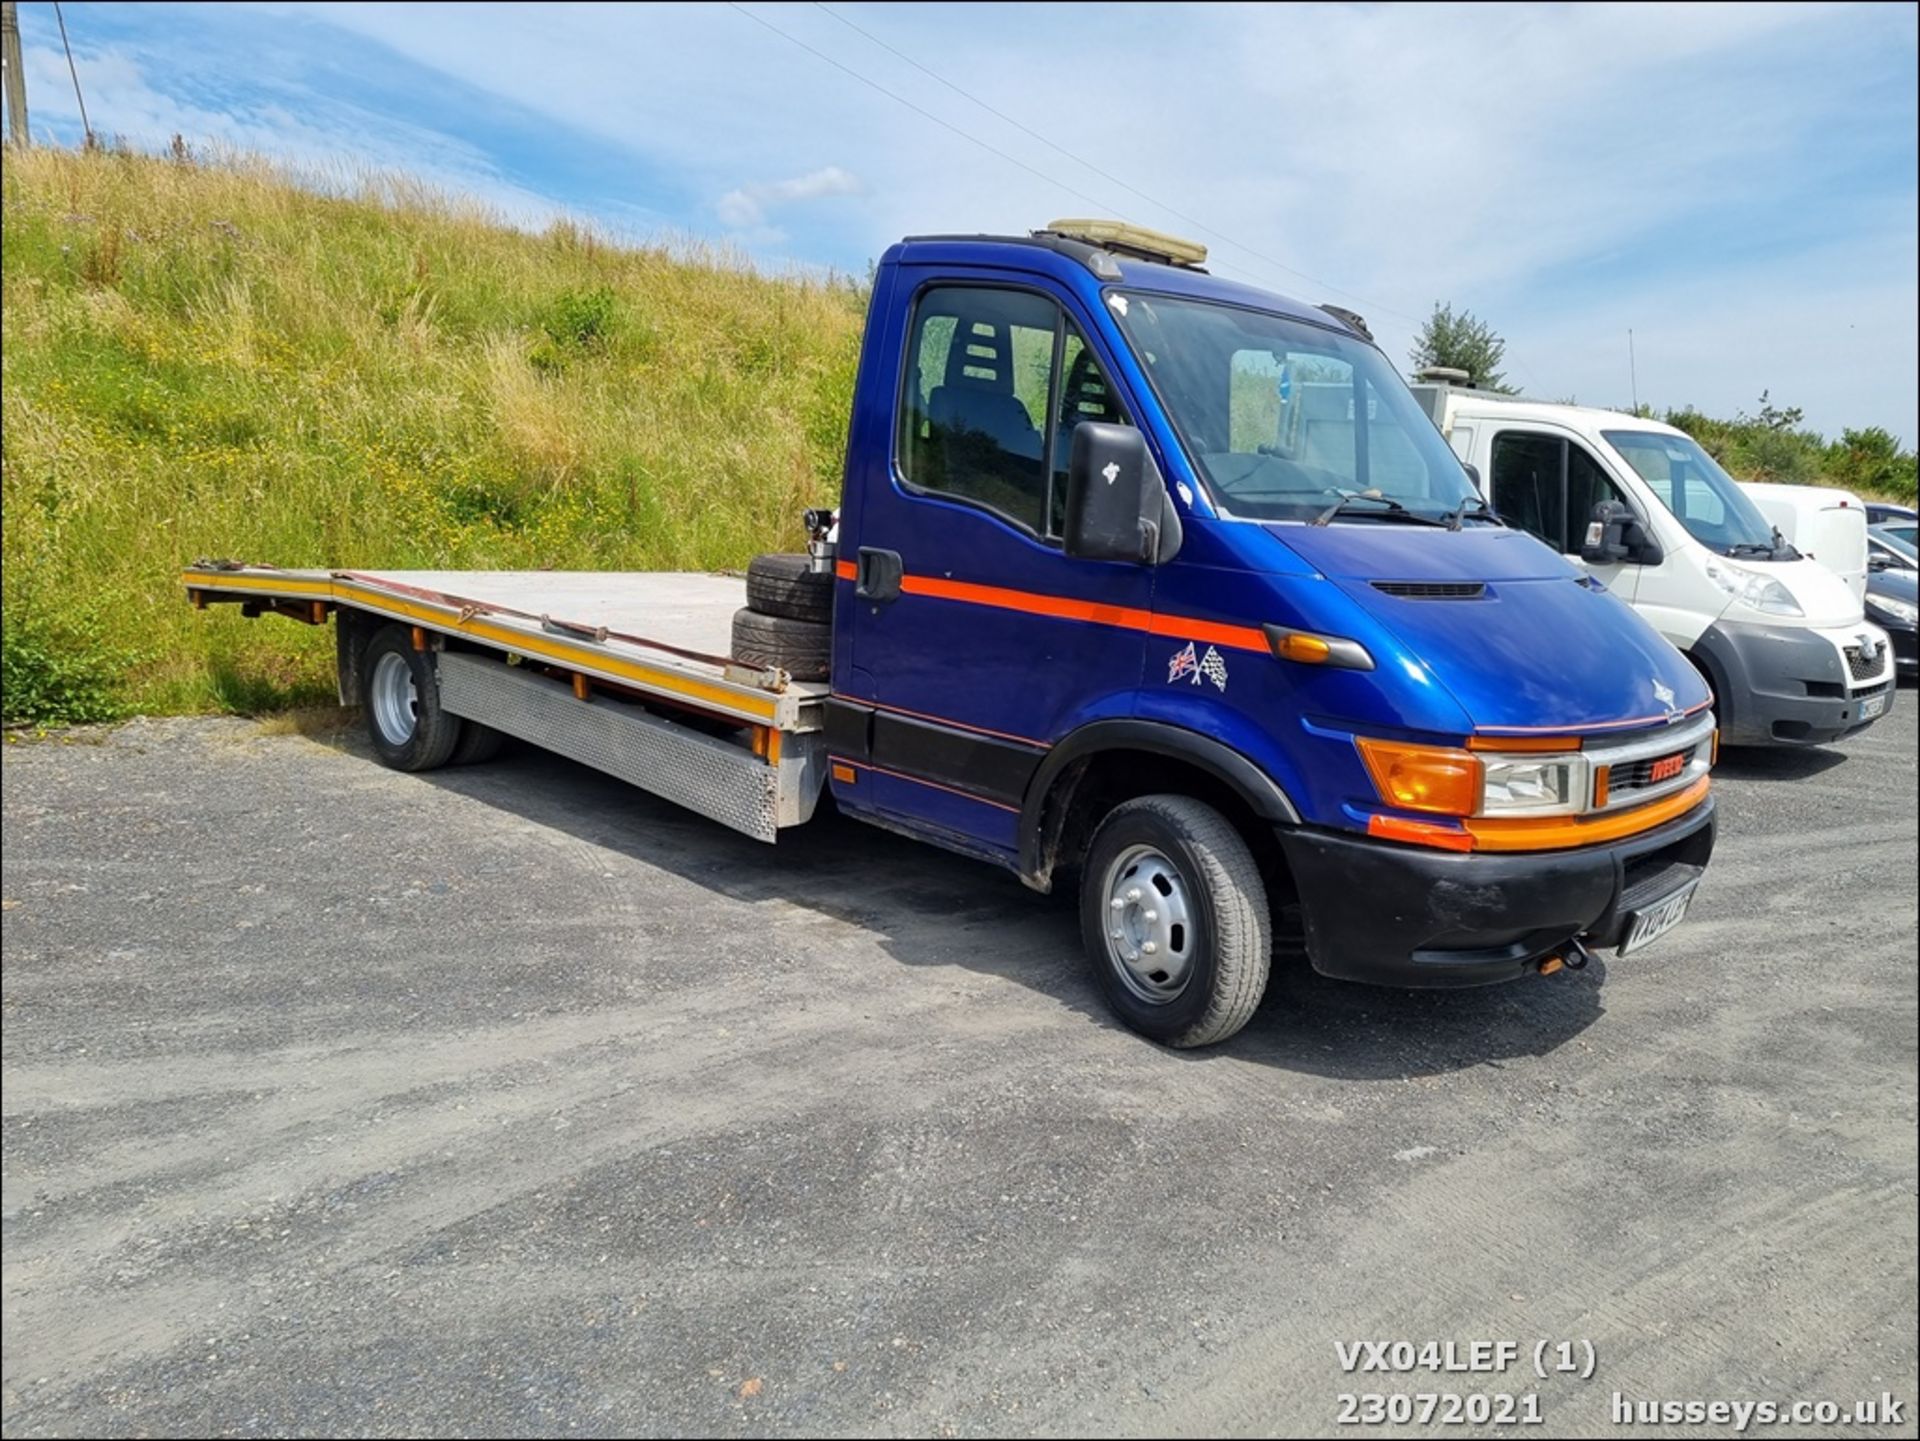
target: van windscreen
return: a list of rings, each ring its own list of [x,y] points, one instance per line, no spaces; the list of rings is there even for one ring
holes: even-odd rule
[[[1612,430],[1603,432],[1604,438],[1632,467],[1696,540],[1721,554],[1763,559],[1776,558],[1775,530],[1739,485],[1690,437],[1643,431]],[[1790,548],[1780,548],[1778,558],[1791,558]]]

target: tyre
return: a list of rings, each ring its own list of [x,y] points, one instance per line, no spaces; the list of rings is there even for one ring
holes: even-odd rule
[[[804,554],[768,554],[754,557],[747,572],[747,608],[761,614],[819,623],[829,622],[832,616],[835,577],[832,572],[816,572],[810,568],[810,558]]]
[[[498,756],[508,740],[506,733],[467,718],[462,718],[460,736],[448,763],[458,766],[484,763]]]
[[[731,655],[738,663],[759,669],[783,669],[795,680],[824,680],[829,676],[831,651],[831,627],[827,624],[762,614],[743,608],[735,613],[732,626]]]
[[[379,761],[392,768],[412,772],[430,770],[446,764],[460,744],[465,723],[440,709],[436,670],[430,653],[414,651],[409,627],[388,624],[375,633],[369,642],[361,666],[361,701],[370,739]]]
[[[1166,1045],[1183,1048],[1208,1045],[1236,1034],[1254,1014],[1266,987],[1270,967],[1272,922],[1258,863],[1241,835],[1219,811],[1189,796],[1157,795],[1130,800],[1110,813],[1094,834],[1081,878],[1080,903],[1084,945],[1110,1007],[1129,1027]]]

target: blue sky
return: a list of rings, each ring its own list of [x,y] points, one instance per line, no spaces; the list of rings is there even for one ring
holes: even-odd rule
[[[1915,442],[1917,401],[1916,12],[1914,6],[1270,7],[718,4],[694,5],[76,4],[64,8],[94,128],[155,148],[177,133],[330,171],[403,170],[486,200],[518,224],[569,212],[625,237],[720,240],[764,265],[859,270],[903,232],[1028,229],[1060,215],[1117,214],[1206,241],[1220,271],[1304,298],[1353,304],[1396,358],[1435,299],[1471,307],[1508,337],[1510,377],[1535,394],[1616,405],[1630,399],[1626,331],[1633,328],[1642,400],[1753,412],[1763,387],[1824,431],[1880,423]],[[49,3],[20,4],[33,125],[41,138],[75,139],[79,120]]]

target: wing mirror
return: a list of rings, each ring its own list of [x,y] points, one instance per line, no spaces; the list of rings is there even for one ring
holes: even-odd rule
[[[1156,564],[1172,559],[1182,539],[1180,521],[1140,431],[1135,427],[1088,421],[1074,427],[1069,462],[1064,544],[1065,553],[1076,558]]]
[[[1893,560],[1884,553],[1874,552],[1869,556],[1868,565],[1869,572],[1882,573],[1892,569],[1894,565]]]
[[[1602,501],[1595,505],[1580,553],[1582,560],[1595,565],[1627,564],[1658,565],[1664,558],[1663,549],[1629,507],[1617,501]]]

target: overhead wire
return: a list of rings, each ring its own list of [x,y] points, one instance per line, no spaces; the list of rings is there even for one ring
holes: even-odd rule
[[[83,94],[65,24],[60,0],[54,0],[53,9],[57,21],[82,123],[86,143],[91,146],[94,138],[87,115]]]
[[[1119,177],[975,95],[818,0],[813,0],[814,6],[849,29],[991,115],[1103,179],[1199,231],[1294,278],[1363,305],[1373,312],[1391,314],[1418,324],[1419,317],[1376,302],[1293,267],[1255,247],[1233,237]]]

